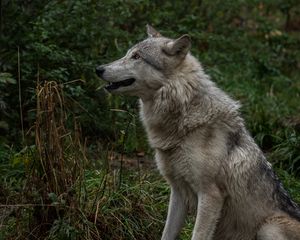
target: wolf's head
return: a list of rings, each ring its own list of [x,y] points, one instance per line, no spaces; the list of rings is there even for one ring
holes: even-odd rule
[[[110,83],[105,87],[109,92],[116,93],[123,93],[127,95],[133,95],[141,97],[151,96],[155,91],[164,86],[181,65],[188,53],[191,45],[191,41],[189,35],[184,35],[175,40],[164,37],[151,26],[147,25],[148,38],[132,47],[123,58],[107,64],[99,66],[96,69],[97,76]]]

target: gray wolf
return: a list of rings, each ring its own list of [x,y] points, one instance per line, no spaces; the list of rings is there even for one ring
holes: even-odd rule
[[[140,116],[146,129],[150,144],[155,150],[156,154],[155,158],[158,168],[171,187],[171,193],[167,217],[162,236],[163,240],[172,240],[178,237],[188,211],[192,210],[197,214],[192,236],[192,240],[300,240],[300,210],[296,203],[292,201],[272,169],[271,165],[265,158],[263,154],[246,129],[244,122],[239,111],[240,105],[215,85],[205,73],[201,65],[190,53],[191,41],[189,35],[184,35],[175,40],[163,36],[152,27],[148,26],[148,38],[132,47],[123,58],[96,68],[96,73],[109,84],[106,88],[109,92],[114,93],[139,96],[140,100]]]

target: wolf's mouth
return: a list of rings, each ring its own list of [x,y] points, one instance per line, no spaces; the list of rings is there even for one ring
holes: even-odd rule
[[[116,82],[110,82],[109,85],[108,84],[105,88],[109,91],[117,89],[120,87],[124,87],[129,86],[135,82],[135,79],[134,78],[130,78],[122,81]]]

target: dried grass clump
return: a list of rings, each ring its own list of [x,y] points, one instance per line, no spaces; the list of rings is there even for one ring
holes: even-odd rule
[[[31,199],[37,203],[33,210],[34,219],[32,224],[35,234],[40,235],[44,234],[50,229],[54,222],[65,217],[65,215],[69,215],[73,214],[81,208],[81,188],[84,177],[84,168],[86,164],[85,149],[80,140],[80,127],[72,117],[65,110],[65,104],[63,91],[61,86],[53,80],[42,84],[38,83],[36,90],[37,107],[36,112],[35,130],[36,156],[34,163],[27,173],[27,195],[31,196],[38,193],[40,199]],[[72,127],[66,128],[67,125]]]

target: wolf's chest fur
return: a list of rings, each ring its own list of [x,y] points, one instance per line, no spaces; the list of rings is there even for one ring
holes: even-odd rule
[[[182,181],[194,188],[194,192],[198,192],[202,185],[203,189],[211,181],[215,181],[216,177],[220,172],[222,161],[227,155],[227,140],[228,136],[226,127],[222,128],[222,123],[218,126],[219,123],[214,123],[208,126],[206,122],[201,119],[201,112],[199,113],[197,121],[193,121],[189,122],[188,119],[195,116],[189,116],[189,112],[185,110],[185,113],[175,112],[174,116],[171,112],[159,111],[155,112],[153,108],[154,104],[145,104],[141,103],[141,117],[144,123],[148,136],[150,144],[156,151],[156,159],[157,165],[162,175],[170,181]]]

